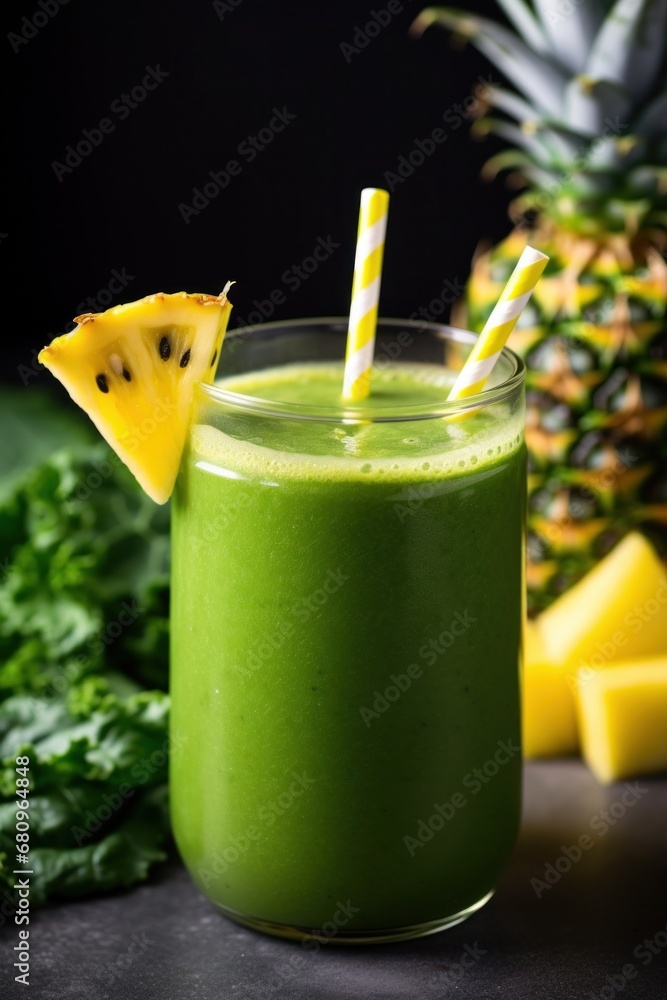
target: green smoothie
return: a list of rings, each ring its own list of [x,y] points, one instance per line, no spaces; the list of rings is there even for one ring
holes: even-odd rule
[[[403,928],[450,919],[481,902],[493,889],[514,845],[520,806],[518,659],[520,643],[525,475],[521,407],[502,401],[460,420],[437,418],[375,422],[371,418],[441,406],[454,377],[439,365],[396,362],[374,374],[367,422],[332,419],[328,407],[341,407],[342,364],[311,361],[228,378],[222,388],[276,403],[274,413],[202,399],[176,489],[173,514],[171,807],[176,840],[187,867],[208,897],[237,917],[346,935]]]

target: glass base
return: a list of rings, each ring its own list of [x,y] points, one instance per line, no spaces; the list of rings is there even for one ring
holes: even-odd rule
[[[403,927],[373,930],[347,931],[342,927],[338,933],[327,935],[308,928],[271,922],[245,915],[216,903],[217,908],[226,916],[238,923],[255,930],[271,935],[296,941],[312,940],[327,944],[350,945],[387,943],[412,939],[433,934],[452,927],[468,918],[489,901],[496,890],[492,890],[483,897],[466,908],[446,917],[424,923]]]

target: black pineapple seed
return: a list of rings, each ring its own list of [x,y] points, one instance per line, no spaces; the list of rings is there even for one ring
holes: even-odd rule
[[[186,368],[189,363],[191,355],[191,349],[187,349],[184,353],[180,360],[179,364],[181,368]]]
[[[165,336],[163,336],[160,341],[159,346],[159,352],[160,358],[164,361],[168,360],[171,354],[171,350],[168,338]]]
[[[214,365],[218,355],[217,347],[214,351],[211,361],[210,365],[211,367]]]
[[[132,378],[130,371],[127,368],[123,367],[122,374],[124,378],[127,382],[130,382]]]
[[[96,383],[100,391],[104,393],[109,393],[109,388],[105,374],[98,374],[96,377]]]

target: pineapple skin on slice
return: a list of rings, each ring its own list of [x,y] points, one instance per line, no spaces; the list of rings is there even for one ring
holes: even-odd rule
[[[77,328],[55,340],[40,352],[39,359],[62,383],[74,401],[86,412],[102,435],[135,476],[144,490],[157,504],[165,503],[171,495],[186,439],[196,382],[212,380],[232,308],[225,291],[218,296],[184,293],[157,293],[97,314],[88,313],[76,318]]]
[[[549,660],[537,622],[527,620],[524,631],[524,660],[521,678],[522,708],[522,746],[525,759],[565,756],[576,753],[578,746],[577,724],[573,694],[565,668]]]
[[[605,783],[642,774],[667,770],[667,656],[627,662],[594,671],[581,671],[577,678],[577,707],[583,755],[590,768],[601,782]]]
[[[667,572],[650,543],[637,531],[626,537],[580,581],[539,616],[538,622],[548,658],[553,662],[567,667],[572,677],[578,668],[596,668],[628,659],[667,654]]]

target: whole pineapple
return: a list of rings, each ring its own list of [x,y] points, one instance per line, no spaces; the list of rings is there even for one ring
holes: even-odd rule
[[[455,323],[480,330],[527,241],[546,252],[552,259],[510,343],[527,362],[527,441],[529,453],[529,608],[538,612],[579,578],[621,537],[639,525],[665,552],[667,540],[667,346],[667,268],[663,255],[667,240],[667,0],[532,0],[497,0],[517,32],[469,12],[436,7],[423,12],[415,24],[418,30],[437,22],[476,45],[517,89],[494,88],[487,101],[504,116],[480,118],[475,128],[507,138],[516,148],[499,154],[486,165],[487,175],[509,168],[524,190],[512,205],[510,216],[517,227],[501,244],[478,256]]]

